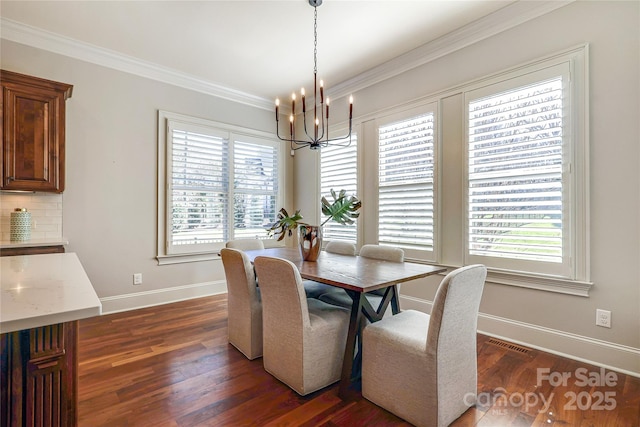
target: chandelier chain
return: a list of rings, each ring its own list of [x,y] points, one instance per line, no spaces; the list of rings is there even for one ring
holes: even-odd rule
[[[317,74],[317,7],[314,7],[314,74]]]

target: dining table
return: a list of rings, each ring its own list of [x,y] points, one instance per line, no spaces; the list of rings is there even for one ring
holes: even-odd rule
[[[361,366],[361,351],[356,352],[356,348],[361,349],[362,330],[366,324],[365,318],[370,322],[376,322],[382,319],[389,305],[391,305],[392,313],[396,314],[400,312],[398,284],[437,274],[446,272],[446,267],[410,262],[395,262],[358,256],[344,255],[322,251],[315,261],[304,261],[299,249],[290,247],[277,247],[245,251],[252,263],[257,256],[264,256],[287,259],[296,265],[302,278],[334,286],[345,290],[352,301],[348,331],[342,366],[339,388],[339,397],[346,397],[353,383],[359,379]],[[383,290],[383,299],[377,307],[373,307],[364,295],[375,290]]]

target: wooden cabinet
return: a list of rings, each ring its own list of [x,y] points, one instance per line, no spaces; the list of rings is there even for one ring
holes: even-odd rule
[[[29,329],[0,335],[0,425],[13,427],[32,426],[75,426],[77,422],[77,355],[78,321],[68,322]]]
[[[75,426],[77,419],[77,359],[78,321],[67,322],[8,333],[0,335],[0,427],[47,426]],[[2,249],[0,255],[39,254],[64,252],[64,246],[55,246]],[[13,250],[21,253],[6,253]]]
[[[65,253],[64,245],[55,245],[53,246],[44,246],[24,247],[4,248],[0,248],[0,256],[6,256],[29,255],[37,254],[58,253]]]
[[[65,177],[65,102],[71,95],[73,86],[7,71],[0,69],[0,84],[2,88],[2,96],[0,102],[2,121],[0,125],[0,151],[2,155],[2,161],[0,165],[0,190],[19,190],[53,192],[60,193],[64,191]]]

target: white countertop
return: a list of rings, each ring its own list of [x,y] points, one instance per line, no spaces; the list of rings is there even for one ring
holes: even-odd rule
[[[68,245],[68,240],[63,237],[61,238],[50,238],[32,239],[24,241],[10,241],[4,240],[0,241],[0,249],[13,248],[32,247],[55,246],[64,245]]]
[[[75,252],[55,254],[29,255],[0,257],[0,333],[4,333],[87,318],[100,315],[102,310],[101,303]]]

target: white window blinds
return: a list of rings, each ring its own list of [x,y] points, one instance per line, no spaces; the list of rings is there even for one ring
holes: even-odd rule
[[[267,239],[266,230],[269,224],[275,222],[277,196],[278,192],[278,174],[277,151],[275,147],[258,143],[247,142],[236,140],[234,144],[234,207],[233,211],[234,221],[234,239],[249,238]]]
[[[342,189],[346,190],[347,195],[353,195],[360,197],[357,193],[358,189],[357,174],[357,135],[353,133],[351,139],[351,144],[347,146],[332,145],[321,149],[321,196],[326,197],[329,202],[333,201],[331,194],[331,188],[338,194]],[[342,240],[357,243],[357,218],[353,224],[349,225],[342,225],[329,220],[323,227],[323,239],[328,241],[333,240]],[[348,140],[336,142],[345,144]],[[322,222],[326,221],[326,217],[322,217]]]
[[[171,137],[169,170],[170,188],[170,200],[168,216],[170,223],[167,246],[168,253],[175,252],[175,246],[198,246],[198,251],[213,243],[224,241],[226,237],[228,188],[227,184],[228,168],[228,139],[224,133],[215,134],[208,130],[204,132],[191,126],[182,125],[178,128],[171,124],[169,131]],[[192,250],[183,248],[187,253]]]
[[[407,249],[433,252],[434,248],[434,112],[428,112],[408,118],[402,118],[389,122],[380,122],[378,129],[379,150],[378,215],[378,239],[380,244],[395,246]]]
[[[566,108],[563,81],[567,76],[559,75],[480,97],[468,96],[468,255],[509,260],[512,264],[487,261],[491,265],[519,269],[516,263],[565,263],[568,258],[563,250],[565,239],[565,197],[564,150],[566,134],[565,114]],[[549,269],[542,267],[539,272],[555,272],[553,266]],[[529,265],[525,271],[537,271]]]

